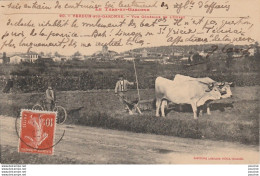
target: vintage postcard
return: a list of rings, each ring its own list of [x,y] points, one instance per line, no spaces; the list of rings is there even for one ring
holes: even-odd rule
[[[260,30],[260,0],[123,0],[1,0],[0,5],[0,70],[1,164],[8,164],[259,164],[259,97],[260,83],[259,76],[260,54]]]

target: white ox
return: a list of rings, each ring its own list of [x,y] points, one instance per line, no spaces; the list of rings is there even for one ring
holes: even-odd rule
[[[159,111],[161,107],[161,116],[165,116],[164,108],[167,103],[166,99],[167,100],[177,104],[190,104],[192,108],[194,116],[194,119],[197,119],[197,109],[198,107],[203,105],[209,100],[216,100],[221,98],[221,94],[219,89],[216,85],[211,86],[208,84],[195,80],[189,80],[180,82],[176,81],[174,81],[161,77],[157,77],[155,82],[156,104],[156,116],[159,116]]]
[[[200,78],[194,78],[189,76],[179,75],[181,74],[176,74],[173,81],[177,84],[181,84],[185,81],[197,81],[201,83],[209,85],[209,88],[215,86],[217,86],[221,94],[221,98],[227,98],[232,97],[232,92],[230,86],[231,85],[234,83],[230,82],[217,82],[212,79],[208,77]],[[206,103],[207,110],[207,114],[209,115],[211,114],[210,110],[209,103]],[[205,90],[208,91],[209,91],[209,89]]]
[[[189,76],[179,75],[181,74],[176,74],[174,80],[172,80],[176,83],[180,83],[180,84],[184,82],[185,81],[198,81],[198,82],[206,84],[210,86],[210,87],[217,86],[218,86],[219,89],[222,95],[221,94],[221,98],[227,98],[232,97],[232,92],[230,86],[232,83],[233,82],[227,83],[229,82],[217,82],[212,79],[208,77],[200,78],[194,78]]]

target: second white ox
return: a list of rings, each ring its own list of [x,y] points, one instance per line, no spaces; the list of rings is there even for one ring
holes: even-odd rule
[[[216,100],[221,98],[221,94],[219,88],[215,85],[210,86],[209,84],[195,80],[184,81],[180,83],[175,81],[170,80],[162,77],[157,77],[155,82],[156,104],[156,116],[159,116],[159,111],[161,107],[161,116],[165,116],[164,108],[167,103],[168,102],[164,100],[167,100],[177,104],[190,104],[192,107],[193,112],[194,116],[194,119],[197,119],[197,111],[198,107],[203,105],[209,100]]]
[[[176,74],[173,81],[177,84],[178,83],[182,84],[183,82],[188,81],[198,81],[198,82],[206,84],[212,87],[215,86],[217,86],[219,89],[222,95],[221,94],[221,98],[227,98],[232,97],[232,94],[230,86],[231,85],[234,83],[230,82],[217,82],[214,80],[208,77],[199,78],[195,78],[188,76],[177,74]]]

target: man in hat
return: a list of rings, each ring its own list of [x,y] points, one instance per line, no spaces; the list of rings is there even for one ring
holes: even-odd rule
[[[134,82],[129,82],[128,80],[124,79],[123,75],[120,75],[115,87],[115,95],[116,93],[119,97],[120,102],[121,102],[125,105],[125,109],[129,111],[129,113],[133,112],[131,111],[126,103],[127,100],[126,93],[128,89],[127,88],[128,85],[134,85]]]
[[[53,90],[51,85],[49,85],[47,90],[46,91],[46,95],[45,93],[46,99],[46,107],[48,111],[52,111],[54,107],[55,98],[55,94]]]

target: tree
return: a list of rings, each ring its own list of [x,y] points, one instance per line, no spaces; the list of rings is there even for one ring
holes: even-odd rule
[[[231,67],[231,63],[233,58],[233,52],[229,52],[227,53],[226,62],[226,67],[229,68]]]
[[[40,56],[44,56],[44,52],[40,52],[39,54]]]
[[[60,57],[61,55],[56,51],[54,54],[55,57]]]
[[[73,56],[77,56],[75,57],[80,56],[83,55],[78,51],[74,53]]]
[[[256,48],[255,54],[255,58],[256,60],[260,60],[260,54],[259,47],[259,43],[257,42],[255,42],[255,50]]]

